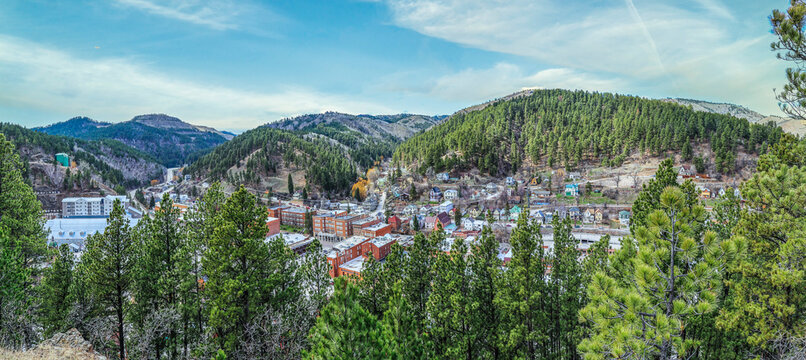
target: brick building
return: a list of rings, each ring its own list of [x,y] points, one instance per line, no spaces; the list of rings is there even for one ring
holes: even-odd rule
[[[391,230],[395,232],[400,231],[402,224],[402,219],[395,215],[393,215],[387,219],[387,223],[391,225],[392,229]]]
[[[267,227],[269,228],[269,232],[267,233],[267,237],[271,237],[272,236],[280,233],[280,219],[278,218],[272,217],[268,217],[267,220]]]
[[[356,235],[361,235],[364,229],[368,228],[381,223],[380,219],[373,217],[368,218],[364,217],[364,218],[357,220],[352,223],[352,233]]]
[[[334,246],[328,255],[327,260],[330,266],[329,275],[334,278],[342,275],[341,272],[340,267],[350,261],[358,257],[361,257],[362,244],[370,239],[362,236],[352,236],[343,241],[340,242]]]
[[[268,208],[268,216],[271,217],[280,219],[280,220],[282,224],[282,211],[285,209],[291,208],[289,206],[279,205],[281,206],[276,206]]]
[[[377,237],[363,243],[362,246],[362,256],[366,258],[371,255],[377,260],[383,259],[388,255],[391,250],[391,246],[397,241],[397,237],[390,235],[384,235],[386,236]]]
[[[359,235],[360,235],[372,238],[386,235],[391,233],[391,224],[378,223],[377,224],[361,229]]]
[[[298,207],[290,207],[292,208],[283,209],[281,212],[282,215],[280,219],[282,224],[291,226],[300,227],[304,227],[305,223],[305,216],[306,212],[310,211],[312,215],[316,214],[315,210],[309,210],[304,208]]]
[[[348,214],[345,212],[337,212],[330,215],[322,216],[323,217],[315,216],[314,219],[314,235],[321,241],[333,242],[343,240],[355,234],[353,231],[353,223],[363,219],[364,215]]]

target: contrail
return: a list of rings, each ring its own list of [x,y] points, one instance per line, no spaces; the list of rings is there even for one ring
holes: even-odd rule
[[[641,27],[643,34],[645,38],[649,44],[653,52],[655,59],[663,72],[663,73],[667,73],[665,67],[661,59],[654,40],[649,31],[645,23],[639,13],[632,0],[624,0],[631,14],[634,19]]]

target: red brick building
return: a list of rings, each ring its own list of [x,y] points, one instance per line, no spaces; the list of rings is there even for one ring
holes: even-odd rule
[[[402,226],[402,221],[398,216],[394,215],[387,219],[387,223],[392,226],[391,230],[394,232],[400,231],[400,230]]]
[[[359,235],[365,236],[371,238],[383,236],[391,233],[391,225],[387,224],[379,223],[372,226],[361,229]]]
[[[383,259],[388,255],[391,250],[391,246],[396,242],[396,237],[390,236],[383,236],[381,237],[377,237],[363,243],[362,246],[362,256],[366,258],[371,255],[377,260]]]
[[[320,217],[314,217],[314,235],[321,241],[340,241],[357,234],[353,232],[353,228],[352,224],[363,219],[364,215],[347,214],[346,212],[340,212],[328,216]]]
[[[311,210],[299,207],[290,207],[281,210],[281,215],[280,219],[282,224],[291,226],[300,227],[304,227],[305,223],[305,216],[306,212],[311,212],[312,216],[316,214],[316,210]]]
[[[340,242],[333,247],[327,258],[328,263],[330,266],[329,275],[334,278],[342,275],[341,272],[340,267],[344,264],[362,255],[362,244],[370,239],[362,236],[352,236],[343,241]]]
[[[280,233],[280,218],[270,217],[268,218],[267,219],[267,226],[269,229],[269,231],[266,236],[269,237]]]
[[[368,228],[377,224],[381,223],[380,219],[374,217],[370,218],[365,218],[367,217],[352,222],[352,233],[356,235],[361,235],[363,231],[361,230]]]
[[[268,216],[271,217],[279,219],[282,224],[282,210],[290,208],[289,206],[279,205],[281,206],[270,207],[268,210]]]

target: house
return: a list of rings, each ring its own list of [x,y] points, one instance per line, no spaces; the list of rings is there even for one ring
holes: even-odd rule
[[[512,220],[517,220],[520,215],[522,211],[522,209],[518,206],[513,206],[509,211],[509,219]]]
[[[725,195],[726,193],[726,192],[724,188],[720,188],[718,191],[718,196],[721,197]]]
[[[707,199],[711,197],[712,195],[711,190],[707,188],[703,188],[700,194],[700,197],[704,199]]]
[[[568,196],[575,197],[579,196],[579,185],[577,184],[567,184],[565,187],[565,196]]]
[[[450,181],[449,180],[450,178],[448,173],[444,172],[446,173],[438,173],[436,176],[437,180],[444,182]]]
[[[434,187],[430,190],[429,195],[429,200],[434,202],[438,201],[442,198],[442,194],[441,190],[437,187]]]
[[[507,177],[505,181],[507,186],[514,186],[516,183],[516,179],[515,181],[514,177]]]
[[[596,223],[602,223],[603,219],[603,213],[601,209],[596,209],[594,213],[594,219]]]
[[[416,215],[418,212],[418,207],[415,205],[411,204],[407,206],[406,206],[403,211],[405,215],[410,216]]]
[[[679,175],[684,176],[692,176],[696,175],[696,169],[690,165],[682,165],[679,170]]]
[[[560,219],[565,219],[568,215],[568,211],[565,206],[560,206],[555,209],[555,215]]]
[[[619,221],[622,226],[626,226],[629,227],[630,223],[630,212],[625,210],[623,210],[619,212],[618,217]]]
[[[433,218],[435,218],[434,224],[433,222],[432,228],[436,229],[437,224],[439,224],[443,229],[448,226],[447,225],[451,223],[451,219],[449,215],[445,212],[442,212]]]
[[[458,198],[459,193],[457,190],[453,189],[449,189],[444,192],[444,196],[445,200],[452,201]]]
[[[494,183],[491,182],[486,185],[486,189],[491,192],[497,191],[498,189],[498,185]]]
[[[544,199],[550,197],[551,195],[550,191],[538,188],[539,189],[533,189],[531,192],[531,196],[534,198],[540,199]]]
[[[539,186],[541,182],[540,178],[538,177],[532,177],[528,184],[530,186]]]
[[[568,178],[575,181],[581,179],[581,173],[579,172],[571,172],[568,174]]]
[[[585,210],[582,216],[582,219],[583,223],[591,223],[595,222],[595,211],[591,208]]]
[[[445,213],[451,212],[454,208],[454,206],[452,202],[450,201],[446,201],[439,205],[438,211],[441,212],[447,212]]]
[[[56,154],[55,155],[55,160],[61,165],[65,167],[70,167],[70,164],[69,155],[65,153],[58,153]]]
[[[581,218],[581,213],[579,208],[575,207],[571,207],[568,211],[568,216],[571,220],[576,221],[580,220]]]

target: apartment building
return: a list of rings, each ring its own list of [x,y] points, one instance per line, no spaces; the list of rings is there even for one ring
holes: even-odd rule
[[[357,221],[362,220],[365,215],[353,214],[349,214],[345,212],[337,212],[330,215],[319,217],[314,217],[314,234],[320,241],[329,242],[341,241],[355,234],[353,230],[352,224]]]
[[[108,217],[111,213],[113,206],[115,200],[119,200],[124,207],[128,204],[128,199],[124,196],[113,196],[109,195],[104,197],[71,197],[62,199],[62,215],[64,218],[75,217]]]
[[[362,246],[362,256],[365,258],[371,255],[377,260],[383,259],[390,253],[392,244],[396,243],[397,237],[389,234],[383,236],[377,237],[363,243]]]
[[[379,237],[391,233],[392,226],[389,224],[379,223],[368,227],[361,229],[359,235],[365,236],[371,238]]]

